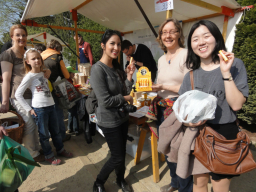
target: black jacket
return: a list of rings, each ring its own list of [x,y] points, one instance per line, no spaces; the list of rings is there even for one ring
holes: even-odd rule
[[[143,66],[147,67],[151,72],[155,72],[159,69],[157,69],[156,61],[155,61],[153,56],[149,48],[143,44],[138,44],[138,46],[136,52],[131,56],[133,57],[135,61],[142,62],[143,64]],[[141,67],[137,65],[136,64],[136,68],[138,69]],[[125,69],[128,66],[129,62],[127,62]]]

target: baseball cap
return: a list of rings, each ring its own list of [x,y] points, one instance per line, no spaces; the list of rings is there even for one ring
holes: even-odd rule
[[[69,66],[67,67],[66,67],[68,71],[68,72],[73,73],[79,73],[79,71],[75,70],[76,69],[70,66]]]

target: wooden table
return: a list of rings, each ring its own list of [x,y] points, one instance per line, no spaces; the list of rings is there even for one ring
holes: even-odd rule
[[[159,164],[157,146],[157,138],[151,131],[148,126],[146,122],[147,118],[145,117],[138,118],[131,116],[130,115],[129,121],[137,125],[142,125],[141,129],[139,130],[141,131],[138,143],[138,145],[134,161],[135,165],[136,165],[140,162],[140,158],[142,153],[143,147],[145,141],[146,135],[149,132],[151,132],[151,143],[152,161],[153,180],[155,183],[159,182],[160,178],[159,173]],[[162,158],[161,156],[161,160],[165,160]]]

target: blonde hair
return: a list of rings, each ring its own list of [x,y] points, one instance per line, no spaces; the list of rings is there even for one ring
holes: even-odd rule
[[[31,48],[29,49],[25,52],[23,61],[25,70],[25,73],[27,73],[31,71],[32,69],[31,65],[27,63],[28,58],[28,54],[31,53],[38,53],[40,55],[42,66],[41,64],[40,71],[43,72],[44,67],[44,63],[41,55],[35,48]]]
[[[166,24],[170,22],[173,22],[176,28],[177,28],[177,32],[178,32],[180,36],[178,42],[179,46],[183,48],[185,47],[184,44],[184,37],[182,28],[178,20],[176,19],[170,18],[166,20],[161,24],[161,26],[159,28],[158,34],[157,41],[159,44],[161,49],[165,52],[167,52],[167,49],[163,43],[161,38],[162,32],[163,29]]]
[[[15,24],[17,25],[13,25],[10,29],[10,32],[9,33],[11,38],[13,36],[15,28],[16,29],[23,29],[25,32],[27,37],[27,35],[28,35],[26,27],[20,24]]]
[[[59,42],[59,41],[53,39],[51,40],[47,43],[47,48],[55,49],[57,51],[62,51],[62,47],[60,43]]]

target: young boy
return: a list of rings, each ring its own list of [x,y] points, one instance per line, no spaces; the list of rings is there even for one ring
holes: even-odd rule
[[[77,105],[75,105],[75,106],[68,110],[68,129],[67,133],[70,133],[75,132],[75,135],[78,136],[80,134],[79,129],[79,121],[77,112],[78,108],[77,110]],[[73,83],[72,79],[74,78],[74,74],[79,72],[72,67],[71,66],[67,66],[69,67],[66,67],[68,71],[70,74],[70,78],[68,80],[69,82],[73,84]]]

